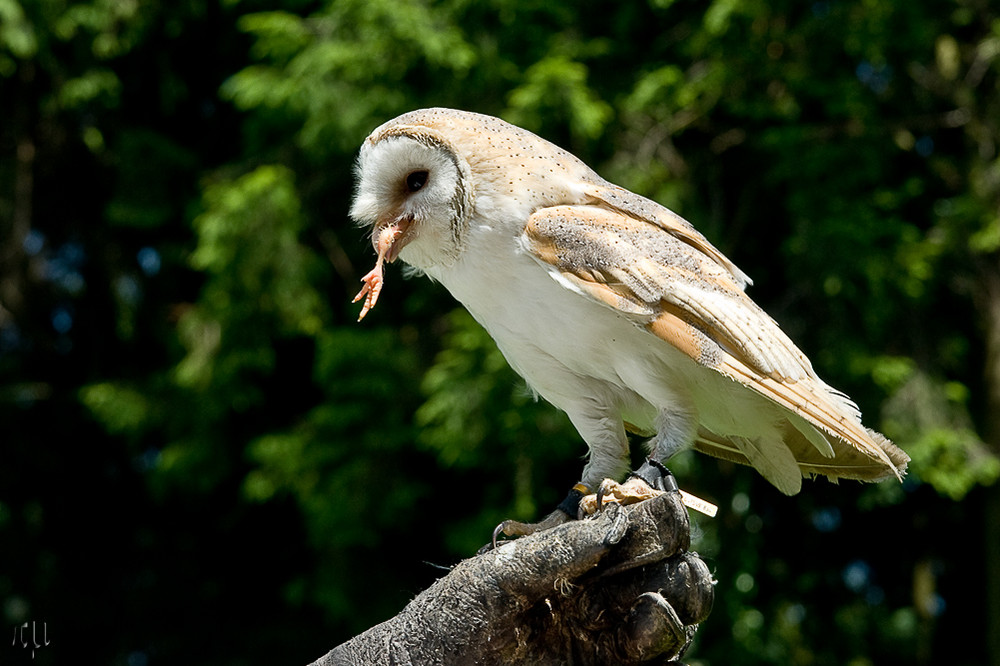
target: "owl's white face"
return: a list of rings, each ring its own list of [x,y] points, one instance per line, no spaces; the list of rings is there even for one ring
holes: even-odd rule
[[[372,225],[375,251],[385,250],[385,256],[390,262],[399,256],[409,264],[422,269],[453,262],[459,255],[471,207],[472,197],[469,167],[444,138],[428,128],[402,127],[397,131],[373,135],[362,147],[357,166],[359,184],[350,215],[359,225]]]

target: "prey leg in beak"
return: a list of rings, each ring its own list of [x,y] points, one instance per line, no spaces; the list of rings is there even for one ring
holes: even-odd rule
[[[364,284],[361,290],[354,298],[352,302],[357,302],[365,297],[365,302],[358,318],[359,323],[364,318],[368,311],[372,309],[376,303],[384,282],[383,273],[383,257],[381,253],[378,258],[376,266],[367,274],[362,279]]]
[[[365,301],[358,318],[360,322],[365,316],[376,304],[384,282],[384,260],[391,262],[395,260],[406,241],[399,242],[411,224],[412,218],[400,218],[386,225],[377,225],[373,239],[373,244],[378,253],[377,261],[375,267],[362,278],[363,286],[352,302],[357,302],[364,297]]]

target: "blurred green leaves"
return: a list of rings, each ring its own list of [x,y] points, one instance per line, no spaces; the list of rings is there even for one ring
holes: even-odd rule
[[[520,381],[510,368],[488,334],[463,310],[455,310],[449,317],[450,329],[445,338],[442,350],[424,376],[421,388],[427,399],[415,415],[420,428],[420,441],[437,452],[443,465],[447,467],[458,465],[465,467],[481,464],[498,451],[482,451],[483,445],[491,435],[516,433],[519,428],[500,428],[499,424],[517,414],[530,400],[525,389],[517,390]]]
[[[968,408],[970,396],[968,388],[960,382],[936,380],[920,369],[908,358],[882,358],[873,367],[873,378],[888,389],[889,397],[883,406],[884,433],[906,450],[912,459],[911,470],[921,481],[931,484],[939,493],[956,501],[962,500],[977,485],[990,486],[1000,478],[1000,457],[985,444],[975,430]]]
[[[524,82],[511,92],[508,99],[509,107],[506,117],[510,122],[524,127],[541,128],[545,118],[549,123],[558,118],[568,127],[576,143],[597,139],[602,133],[613,114],[611,106],[603,101],[587,83],[588,71],[584,64],[563,56],[549,56],[529,67],[524,74]]]
[[[393,332],[385,329],[372,332],[358,328],[331,330],[319,336],[314,378],[325,394],[325,401],[309,410],[291,430],[276,431],[253,440],[246,453],[256,467],[242,484],[245,495],[256,502],[267,501],[280,492],[295,497],[312,525],[311,535],[323,549],[348,547],[354,544],[377,545],[379,530],[417,509],[419,497],[427,493],[422,479],[409,477],[406,467],[397,464],[412,454],[414,432],[408,421],[416,402],[412,390],[418,382],[417,364],[411,349],[400,343]],[[358,515],[369,517],[359,522]]]
[[[158,461],[150,471],[159,493],[185,478],[212,486],[231,465],[226,448],[213,444],[225,433],[227,416],[261,408],[266,392],[258,380],[274,373],[277,361],[276,348],[284,342],[318,337],[329,314],[313,283],[326,271],[318,258],[298,241],[304,222],[291,171],[284,167],[264,166],[233,180],[220,180],[205,187],[202,212],[194,221],[198,239],[190,263],[207,276],[197,303],[184,308],[177,324],[177,335],[184,354],[169,372],[151,377],[142,389],[133,383],[102,382],[81,389],[81,400],[110,433],[128,433],[138,452],[151,445],[160,450]],[[180,419],[167,403],[181,409],[184,417]]]
[[[198,237],[198,244],[191,258],[192,265],[210,276],[202,301],[230,317],[233,313],[232,303],[252,303],[256,313],[272,315],[283,333],[317,334],[327,314],[313,283],[320,266],[318,259],[298,241],[304,222],[291,170],[278,166],[263,166],[233,181],[208,185],[204,193],[205,210],[194,222]]]
[[[126,435],[140,432],[145,424],[149,422],[151,406],[148,398],[148,394],[135,388],[108,382],[104,382],[83,387],[80,392],[81,402],[87,407],[97,420],[101,422],[108,433],[114,435]]]
[[[107,202],[103,213],[109,224],[126,228],[143,229],[148,232],[175,222],[178,216],[187,213],[184,202],[178,201],[185,175],[197,167],[198,161],[195,152],[161,133],[143,129],[126,129],[115,133],[113,151],[120,165],[129,165],[117,174],[115,192]],[[92,126],[89,133],[92,138],[88,141],[86,132],[84,137],[89,149],[98,154],[105,154],[105,140],[100,130]]]
[[[13,71],[15,65],[10,56],[20,59],[25,59],[33,57],[37,50],[38,44],[34,29],[24,12],[20,3],[16,0],[0,0],[0,45],[7,53],[0,52],[0,75],[9,76]]]
[[[179,326],[188,355],[177,367],[176,376],[181,385],[206,387],[216,382],[226,386],[238,386],[243,371],[269,372],[272,364],[272,337],[318,334],[328,313],[312,283],[320,266],[316,257],[299,244],[298,237],[303,224],[299,201],[292,182],[292,173],[283,167],[263,166],[235,180],[209,185],[204,194],[205,211],[195,221],[199,241],[190,261],[209,276],[198,305],[185,314]]]
[[[414,98],[423,98],[422,87],[435,79],[452,82],[464,77],[477,58],[454,22],[454,12],[460,3],[439,4],[434,10],[418,0],[345,0],[328,4],[307,18],[280,11],[251,14],[244,17],[239,26],[256,39],[252,53],[260,62],[232,75],[221,91],[241,109],[280,113],[295,119],[299,143],[307,153],[321,157],[352,152],[371,128],[372,119],[394,116],[406,109]]]

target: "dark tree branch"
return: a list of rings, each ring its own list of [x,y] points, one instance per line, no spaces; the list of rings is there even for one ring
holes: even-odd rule
[[[533,665],[666,664],[680,658],[713,605],[714,582],[706,564],[695,554],[689,552],[689,518],[677,492],[673,492],[630,506],[609,505],[596,517],[567,524],[510,542],[463,562],[417,597],[396,616],[337,647],[311,666],[358,664],[529,664]]]

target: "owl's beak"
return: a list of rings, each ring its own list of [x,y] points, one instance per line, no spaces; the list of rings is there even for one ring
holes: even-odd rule
[[[376,222],[372,238],[373,247],[381,258],[382,256],[391,263],[395,260],[402,249],[410,240],[408,232],[413,222],[413,214],[407,214],[398,216],[389,220],[380,220]]]

